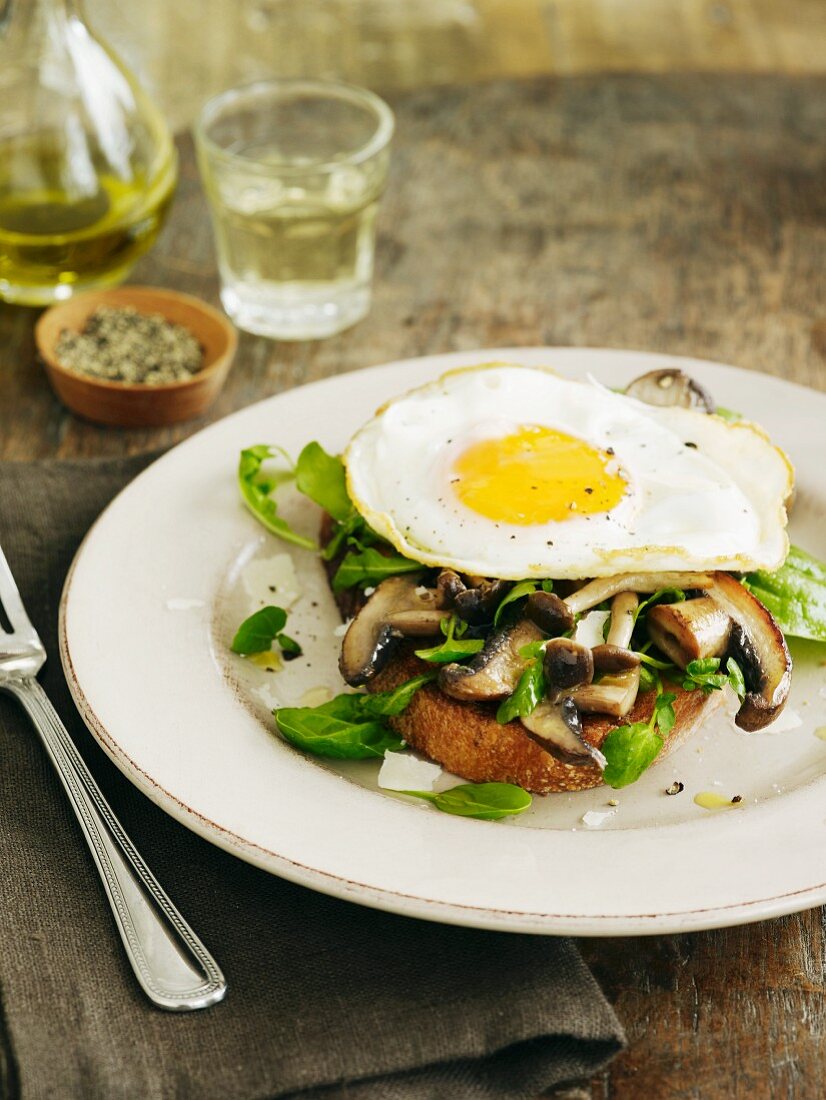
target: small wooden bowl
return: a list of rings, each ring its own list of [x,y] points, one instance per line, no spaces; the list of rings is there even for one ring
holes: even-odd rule
[[[195,297],[161,288],[126,286],[120,288],[82,293],[50,308],[39,319],[35,328],[36,343],[50,382],[59,399],[76,414],[95,423],[128,428],[163,426],[195,418],[205,412],[217,396],[225,380],[237,347],[237,334],[231,323],[218,311]],[[61,333],[67,329],[81,331],[90,315],[101,306],[117,308],[131,307],[142,313],[157,313],[189,330],[203,347],[203,366],[191,378],[177,382],[150,385],[102,380],[67,369],[56,360],[54,350]]]

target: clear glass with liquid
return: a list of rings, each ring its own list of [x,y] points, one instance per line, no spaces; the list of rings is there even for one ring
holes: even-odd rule
[[[222,94],[205,105],[196,131],[200,168],[210,206],[222,286],[221,297],[226,311],[243,330],[283,340],[313,339],[332,335],[362,320],[370,306],[377,208],[386,181],[394,117],[387,104],[368,91],[333,82],[286,80],[258,83]]]

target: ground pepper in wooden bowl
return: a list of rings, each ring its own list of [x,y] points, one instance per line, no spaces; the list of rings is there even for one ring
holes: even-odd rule
[[[55,394],[72,412],[96,423],[129,428],[156,427],[202,416],[222,388],[237,347],[237,332],[222,313],[198,298],[163,288],[127,286],[81,293],[49,308],[34,326],[37,349]]]
[[[184,381],[200,370],[203,363],[203,349],[191,332],[182,325],[170,321],[158,313],[142,313],[131,307],[98,307],[88,318],[82,331],[78,332],[67,328],[62,331],[54,349],[54,355],[60,365],[68,369],[100,379],[125,383],[156,385]]]

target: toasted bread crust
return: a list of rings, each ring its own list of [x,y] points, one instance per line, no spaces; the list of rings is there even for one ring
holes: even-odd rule
[[[602,785],[602,773],[594,763],[574,765],[564,763],[549,754],[530,738],[518,719],[503,725],[496,721],[494,706],[457,701],[445,695],[434,685],[426,685],[416,693],[404,713],[389,720],[391,725],[408,744],[449,771],[472,782],[496,781],[514,783],[532,793],[541,794],[578,791]],[[689,737],[721,700],[722,692],[706,695],[699,690],[690,692],[670,683],[667,688],[677,695],[674,706],[676,720],[660,755],[660,760]],[[599,748],[611,730],[621,725],[648,719],[651,715],[655,692],[640,693],[630,714],[620,721],[601,715],[582,715],[583,737]],[[388,690],[432,667],[420,660],[408,649],[394,657],[369,685],[371,691]]]

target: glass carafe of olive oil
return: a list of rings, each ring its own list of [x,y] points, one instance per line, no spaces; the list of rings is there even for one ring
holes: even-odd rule
[[[176,176],[176,156],[170,133],[160,113],[112,50],[92,34],[85,22],[80,0],[0,0],[0,300],[41,306],[85,289],[118,283],[154,241],[172,197]]]

